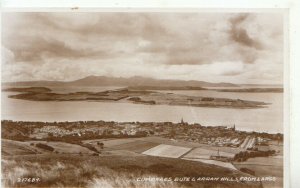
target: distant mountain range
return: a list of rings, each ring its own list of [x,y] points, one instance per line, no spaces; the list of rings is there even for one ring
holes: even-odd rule
[[[1,84],[4,86],[22,86],[41,87],[45,87],[49,86],[56,87],[60,86],[61,87],[74,86],[85,87],[108,86],[113,86],[130,87],[128,86],[137,87],[141,86],[162,87],[252,87],[257,86],[266,87],[283,88],[279,85],[263,85],[243,84],[237,85],[239,84],[225,83],[224,82],[218,83],[214,83],[202,81],[190,80],[187,81],[183,80],[156,79],[138,76],[128,78],[118,77],[96,76],[89,76],[84,78],[72,81],[66,81],[68,82],[60,81],[35,81],[13,82],[6,82]]]
[[[238,85],[230,83],[213,83],[201,81],[191,80],[186,81],[184,80],[178,80],[156,79],[150,78],[137,76],[128,78],[118,77],[94,76],[89,76],[84,78],[73,81],[64,82],[62,81],[35,81],[13,82],[6,82],[1,84],[4,86],[32,86],[36,87],[47,86],[82,86],[80,87],[89,86],[126,86],[124,87],[131,86],[151,86],[172,87],[183,87],[187,86],[194,87],[238,87]]]

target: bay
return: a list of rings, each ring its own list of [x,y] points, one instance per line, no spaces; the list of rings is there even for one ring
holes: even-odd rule
[[[235,125],[237,129],[249,131],[269,132],[272,133],[283,132],[283,93],[253,93],[231,92],[221,92],[210,90],[195,90],[191,91],[159,91],[162,92],[174,93],[194,96],[215,97],[236,99],[260,101],[266,102],[271,104],[266,108],[249,109],[214,108],[181,106],[157,105],[150,105],[123,103],[103,102],[79,101],[30,101],[8,98],[8,95],[15,94],[11,92],[2,92],[1,101],[1,112],[2,120],[31,121],[46,121],[50,122],[57,121],[85,121],[92,120],[96,121],[101,120],[107,121],[130,122],[134,121],[147,122],[163,122],[167,121],[174,122],[179,122],[182,118],[189,123],[198,123],[205,126],[231,126]],[[91,87],[81,88],[73,87],[71,88],[50,88],[55,92],[61,93],[81,91],[86,91],[97,92],[114,89],[118,87]]]

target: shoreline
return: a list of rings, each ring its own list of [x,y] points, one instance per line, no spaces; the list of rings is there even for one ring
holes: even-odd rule
[[[94,120],[65,121],[34,121],[20,120],[2,119],[1,122],[8,122],[21,123],[19,124],[25,123],[25,124],[29,123],[48,124],[46,123],[53,124],[58,124],[62,123],[71,124],[77,124],[81,123],[86,124],[93,123],[120,124],[134,124],[132,125],[139,124],[154,124],[152,125],[161,124],[165,124],[169,126],[177,126],[182,124],[180,122],[162,121],[114,121]],[[192,123],[184,122],[185,127],[186,126],[199,126],[203,128],[213,129],[216,128],[225,128],[223,129],[231,128],[233,124],[231,125],[214,125],[216,126],[208,125],[203,125],[199,123]],[[279,132],[261,131],[249,130],[241,129],[237,127],[235,130],[237,132],[251,133],[264,134],[274,135],[278,134],[283,135],[283,132]]]
[[[186,106],[199,107],[223,108],[246,109],[251,109],[268,107],[269,103],[258,101],[243,100],[239,99],[220,98],[212,97],[192,96],[170,93],[164,93],[156,91],[144,90],[133,90],[126,88],[114,90],[109,90],[98,92],[85,92],[85,91],[69,93],[53,93],[50,88],[42,87],[29,87],[25,88],[8,88],[3,91],[16,91],[21,93],[7,96],[10,98],[26,100],[33,101],[82,101],[113,102],[123,102],[135,104],[154,105]]]
[[[98,122],[112,123],[127,124],[125,123],[132,124],[141,123],[160,124],[165,124],[163,123],[169,124],[171,123],[175,125],[178,125],[178,122],[172,121],[118,121],[98,120],[82,120],[58,121],[41,121],[23,120],[19,120],[5,119],[1,119],[1,122],[6,121],[10,122],[25,123],[51,123],[49,124],[56,123],[72,123],[89,122],[100,123]],[[250,128],[243,128],[235,127],[236,131],[244,132],[248,133],[252,133],[265,134],[263,133],[270,134],[282,134],[283,136],[283,132],[273,131],[264,131],[250,130]],[[206,127],[208,128],[213,127],[211,128],[220,127],[230,127],[234,124],[230,125],[202,125],[199,123],[195,123],[197,122],[191,123],[187,122],[185,123],[189,126],[198,125],[202,127]]]

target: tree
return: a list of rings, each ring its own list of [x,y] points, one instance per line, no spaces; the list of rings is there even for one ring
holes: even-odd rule
[[[104,143],[100,142],[97,142],[97,145],[100,146],[101,149],[105,148],[104,147]]]
[[[175,129],[172,128],[169,134],[170,138],[174,138],[176,134],[176,133]]]

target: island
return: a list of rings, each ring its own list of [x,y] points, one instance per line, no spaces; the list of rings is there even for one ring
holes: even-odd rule
[[[237,92],[254,93],[282,93],[284,91],[283,88],[239,88],[235,89],[211,89],[214,90],[221,92]]]
[[[212,97],[190,96],[178,94],[170,93],[165,93],[156,91],[146,90],[136,90],[128,88],[117,89],[115,90],[110,90],[99,92],[83,92],[61,93],[57,93],[51,92],[50,88],[38,88],[33,87],[29,88],[9,88],[5,91],[15,91],[17,90],[22,93],[8,96],[10,98],[35,101],[89,101],[108,102],[106,101],[115,102],[124,102],[137,104],[156,105],[165,105],[188,106],[198,107],[229,108],[247,109],[252,108],[262,108],[267,107],[268,103],[257,101],[251,101],[238,99],[218,98]]]
[[[128,86],[130,87],[126,87],[130,90],[171,90],[169,91],[174,90],[207,90],[206,88],[202,87],[186,86]]]

